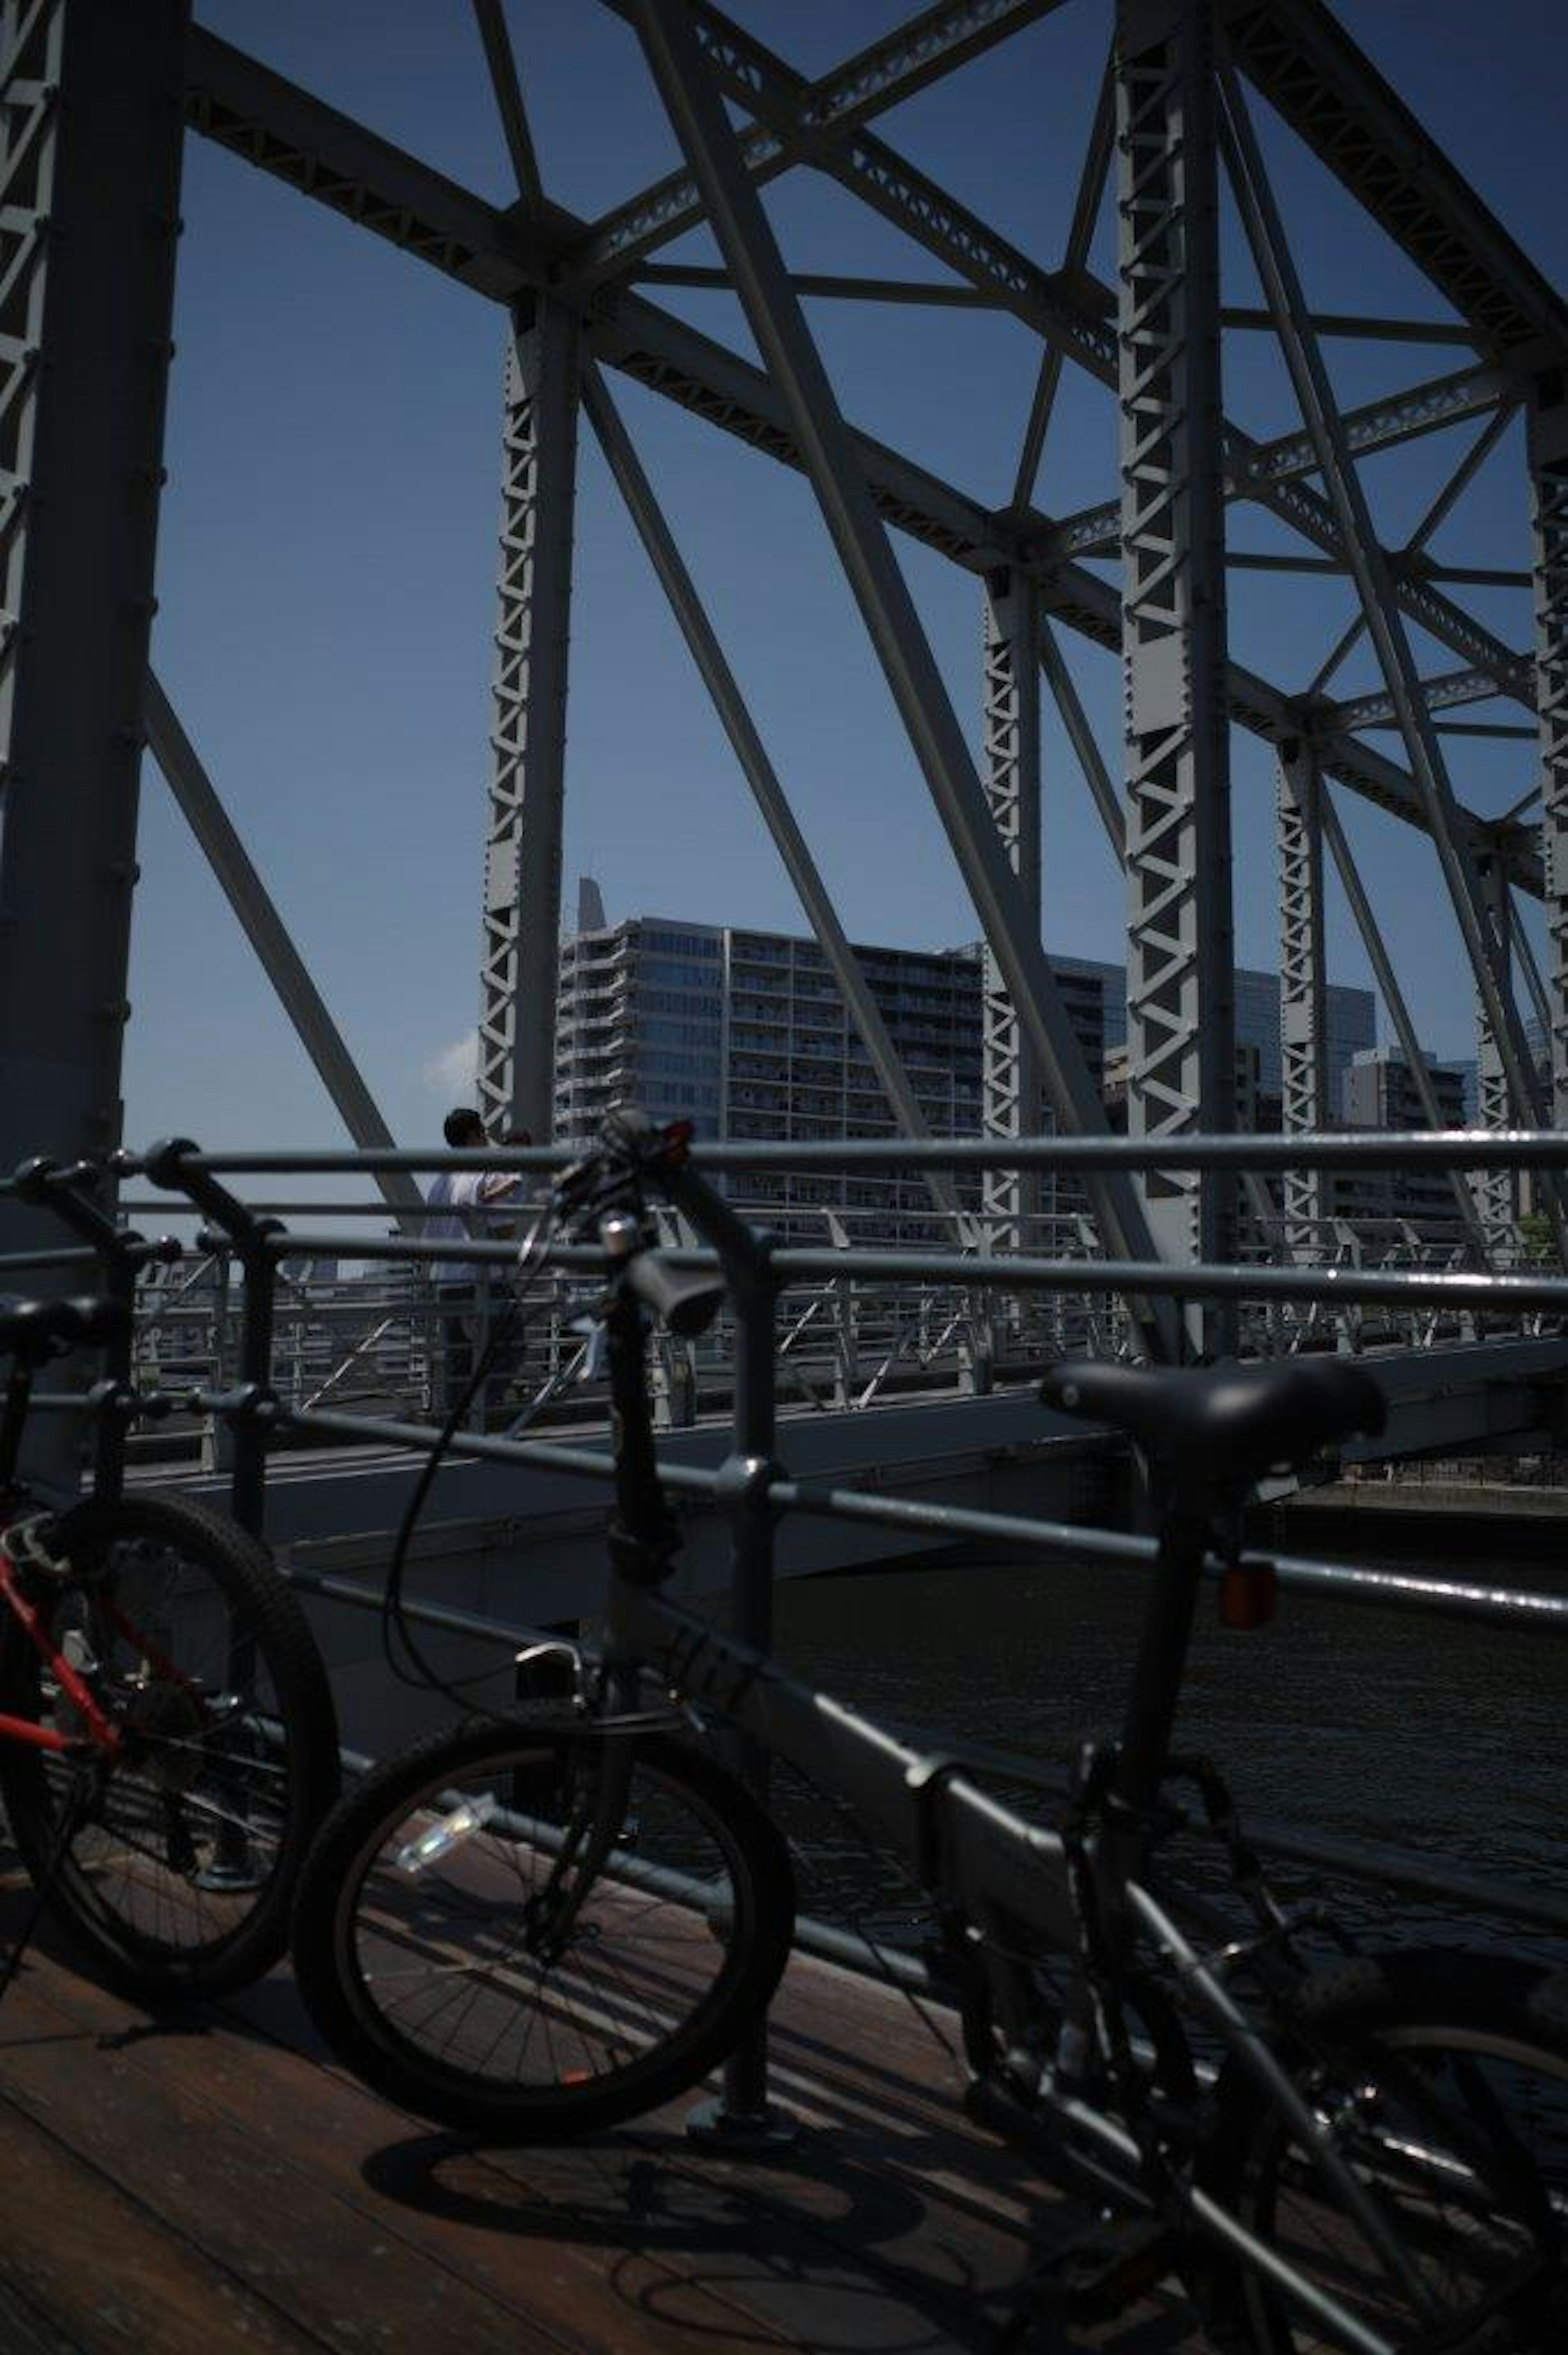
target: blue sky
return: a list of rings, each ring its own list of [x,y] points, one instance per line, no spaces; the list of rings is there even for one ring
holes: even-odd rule
[[[188,140],[154,659],[397,1136],[433,1140],[475,1015],[493,596],[502,318],[492,305],[195,136]],[[972,939],[978,931],[805,482],[611,376],[610,382],[853,937],[924,946]],[[594,872],[612,917],[645,911],[797,929],[795,900],[585,428],[577,527],[565,873]],[[338,1144],[342,1130],[152,763],[147,764],[125,1092],[128,1142],[177,1128],[212,1146]],[[1545,272],[1564,275],[1568,156],[1560,131],[1568,18],[1525,0],[1342,0],[1346,23]],[[201,21],[497,202],[513,193],[471,11],[453,0],[201,0]],[[1059,13],[879,122],[882,134],[1048,264],[1061,251],[1110,20],[1100,0],[1072,0]],[[1020,326],[995,314],[814,302],[809,311],[848,416],[990,504],[1009,496],[1038,353]],[[678,160],[632,35],[592,0],[512,0],[511,22],[548,193],[587,217],[606,210]],[[1442,320],[1442,302],[1257,101],[1254,109],[1310,300],[1321,307]],[[1470,994],[1427,846],[1345,795],[1340,803],[1424,1033],[1441,1054],[1470,1053]],[[1048,943],[1080,955],[1118,955],[1122,891],[1064,739],[1047,719],[1044,891]],[[1348,583],[1232,574],[1232,649],[1287,688],[1303,687],[1353,609]],[[938,266],[827,181],[794,172],[768,189],[769,217],[796,267],[938,277]],[[1271,773],[1263,747],[1233,737],[1238,956],[1275,965]],[[1115,494],[1116,419],[1110,396],[1068,371],[1038,488],[1041,506],[1064,512]],[[820,72],[909,13],[895,0],[735,0],[734,13],[807,72]],[[979,735],[979,584],[907,541],[895,540],[955,698]],[[1447,560],[1510,567],[1529,561],[1520,437],[1514,430],[1433,547]],[[1371,461],[1362,472],[1383,537],[1398,542],[1469,443],[1471,425]],[[1228,336],[1226,408],[1260,435],[1295,427],[1289,388],[1265,336]],[[1347,404],[1461,365],[1452,348],[1332,343],[1335,384]],[[1484,812],[1504,808],[1531,780],[1531,747],[1450,740],[1458,791]],[[1068,655],[1115,773],[1120,681],[1112,659],[1069,640]],[[730,297],[656,288],[655,298],[749,352]],[[1457,591],[1507,639],[1528,643],[1527,593]],[[1331,978],[1368,979],[1339,905],[1330,907]],[[1227,301],[1257,300],[1233,222],[1227,231]],[[1231,509],[1236,547],[1273,546],[1258,510]],[[1335,682],[1347,694],[1377,683],[1363,652]],[[701,231],[661,258],[713,261]],[[1451,668],[1456,656],[1418,641],[1424,668]],[[1107,213],[1093,259],[1111,276]]]

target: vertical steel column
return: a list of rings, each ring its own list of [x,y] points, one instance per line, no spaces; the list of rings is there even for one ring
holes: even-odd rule
[[[7,0],[0,19],[0,1171],[32,1151],[70,1161],[116,1146],[143,728],[179,192],[183,112],[184,0],[147,0],[132,9],[93,0]],[[20,1240],[16,1214],[0,1205],[6,1246]]]
[[[564,761],[579,357],[577,321],[562,304],[541,295],[514,315],[506,354],[503,500],[492,768],[484,878],[478,1077],[479,1111],[493,1135],[521,1125],[543,1144],[551,1136],[559,925]]]
[[[1488,959],[1498,990],[1513,1003],[1511,908],[1506,862],[1499,849],[1478,858],[1487,920]],[[1516,1173],[1505,1167],[1475,1171],[1470,1184],[1490,1256],[1506,1265],[1517,1250],[1518,1181]],[[1485,1001],[1477,996],[1478,1122],[1483,1128],[1500,1129],[1512,1125],[1512,1107],[1506,1067]]]
[[[1321,783],[1315,751],[1305,739],[1296,738],[1281,745],[1277,800],[1280,910],[1280,998],[1283,1128],[1287,1135],[1321,1130],[1329,1123],[1326,1045],[1326,971],[1323,932]],[[1284,1194],[1287,1247],[1293,1259],[1308,1261],[1321,1255],[1326,1215],[1326,1172],[1291,1169],[1285,1175]]]
[[[182,150],[185,0],[149,0],[134,9],[91,0],[7,0],[0,16],[0,1175],[28,1156],[98,1159],[120,1142],[122,1067],[141,758],[143,687],[148,655]],[[85,1455],[76,1417],[37,1418],[24,1449],[30,1476],[69,1490]],[[41,1211],[0,1200],[0,1250],[25,1249],[53,1239]]]
[[[1568,383],[1563,368],[1544,371],[1531,386],[1528,417],[1528,450],[1533,501],[1537,708],[1544,799],[1542,835],[1549,942],[1547,982],[1550,994],[1552,1117],[1557,1127],[1568,1126]]]
[[[1124,666],[1128,764],[1128,1016],[1129,1133],[1149,1138],[1234,1128],[1234,957],[1231,905],[1217,204],[1212,19],[1209,0],[1118,0],[1117,40]],[[1155,1172],[1142,1181],[1149,1221],[1167,1257],[1226,1261],[1234,1256],[1234,1182]],[[1192,1311],[1187,1329],[1195,1348],[1224,1348],[1234,1320]]]
[[[1014,569],[988,578],[984,592],[984,783],[989,805],[1010,865],[1020,880],[1037,937],[1042,919],[1041,853],[1042,841],[1039,637],[1042,620],[1034,581]],[[984,951],[982,1015],[982,1123],[985,1135],[1011,1139],[1040,1133],[1044,1082],[1038,1056],[1022,1027],[994,951],[988,943]],[[1037,1240],[1033,1222],[1042,1205],[1039,1175],[1002,1169],[985,1172],[983,1200],[990,1250],[1028,1250]]]

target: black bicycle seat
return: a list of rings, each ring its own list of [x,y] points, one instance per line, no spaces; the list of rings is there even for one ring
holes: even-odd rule
[[[1098,1359],[1066,1360],[1052,1368],[1039,1388],[1042,1402],[1086,1419],[1110,1423],[1129,1436],[1185,1502],[1227,1497],[1238,1502],[1261,1477],[1296,1472],[1322,1445],[1355,1433],[1375,1435],[1385,1424],[1385,1400],[1376,1382],[1361,1368],[1324,1356],[1252,1366],[1226,1364],[1208,1369],[1145,1369]]]
[[[122,1303],[105,1295],[84,1295],[72,1298],[28,1299],[0,1305],[0,1354],[11,1354],[29,1363],[40,1364],[51,1356],[71,1348],[101,1342],[129,1328],[130,1311]]]

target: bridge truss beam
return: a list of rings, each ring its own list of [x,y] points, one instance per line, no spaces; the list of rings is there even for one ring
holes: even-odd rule
[[[137,10],[5,0],[0,27],[0,555],[4,605],[0,655],[0,1172],[26,1154],[101,1155],[117,1145],[140,773],[180,185],[184,0],[152,0]],[[13,1233],[21,1214],[5,1205],[0,1216]]]
[[[1327,972],[1324,937],[1322,785],[1311,741],[1303,737],[1282,745],[1277,775],[1277,839],[1279,866],[1282,1125],[1286,1134],[1308,1134],[1329,1127],[1339,1109],[1329,1103],[1327,1052]],[[1287,1242],[1293,1259],[1309,1261],[1320,1254],[1327,1209],[1327,1173],[1314,1169],[1287,1171],[1284,1185]]]
[[[576,419],[583,363],[601,359],[810,477],[989,939],[987,1071],[990,1114],[1022,1124],[1042,1077],[1065,1125],[1097,1125],[1102,1114],[1041,950],[1037,889],[1039,667],[1042,663],[1128,876],[1132,1122],[1146,1134],[1230,1124],[1227,724],[1235,719],[1273,742],[1299,783],[1286,866],[1287,1004],[1313,1033],[1317,1076],[1297,1057],[1295,1095],[1322,1105],[1320,911],[1314,802],[1337,863],[1343,840],[1321,787],[1331,777],[1414,825],[1435,843],[1514,1118],[1532,1110],[1531,1070],[1512,994],[1515,887],[1548,897],[1554,1092],[1568,1112],[1568,760],[1563,738],[1564,453],[1555,423],[1568,314],[1315,0],[1117,0],[1121,144],[1119,299],[1086,268],[1108,144],[1098,115],[1061,266],[1038,263],[869,130],[873,117],[1053,12],[1062,0],[940,0],[824,76],[808,80],[705,0],[609,0],[639,28],[687,151],[686,168],[591,225],[546,199],[499,0],[475,7],[523,201],[503,210],[482,200],[204,31],[183,32],[186,119],[206,134],[504,307],[512,322],[496,719],[486,868],[480,1090],[491,1124],[546,1130],[550,1114]],[[798,164],[823,171],[951,271],[963,295],[1013,314],[1043,339],[1040,385],[1012,503],[998,513],[844,422],[757,197],[758,183]],[[1308,391],[1305,432],[1258,442],[1222,414],[1218,359],[1222,311],[1213,234],[1214,84],[1206,46],[1216,21],[1240,66],[1461,309],[1477,348],[1475,364],[1340,416],[1333,405],[1234,82],[1227,101],[1244,212],[1277,273],[1269,313]],[[1490,421],[1438,506],[1444,507],[1525,398],[1537,499],[1537,650],[1532,665],[1445,592],[1474,578],[1421,557],[1378,545],[1355,460],[1471,416]],[[1385,695],[1336,706],[1279,690],[1226,657],[1224,627],[1225,502],[1258,502],[1316,551],[1284,562],[1346,570],[1386,672]],[[1455,798],[1431,714],[1494,693],[1538,707],[1545,783],[1544,867],[1528,828],[1483,819]],[[884,535],[892,522],[988,583],[987,762],[981,782]],[[1060,368],[1069,358],[1120,398],[1125,426],[1122,498],[1058,522],[1026,505]],[[713,226],[768,365],[761,371],[629,289],[639,262],[701,219]],[[1090,737],[1046,617],[1123,651],[1128,705],[1125,807]],[[1166,1252],[1229,1256],[1229,1194],[1153,1183],[1147,1203],[1109,1188],[1099,1203],[1108,1238],[1152,1222]],[[1400,616],[1455,649],[1464,670],[1419,680]],[[0,549],[16,554],[44,532],[16,483],[0,505]],[[25,239],[0,282],[11,293],[48,282]],[[14,157],[36,136],[22,74],[7,140]],[[1393,720],[1404,766],[1352,733]],[[1121,549],[1123,590],[1074,559]],[[15,416],[32,420],[26,351],[9,388]],[[53,24],[65,0],[38,0],[6,21]],[[722,97],[755,118],[732,133]]]
[[[1219,445],[1219,263],[1210,28],[1205,0],[1121,0],[1118,13],[1118,114],[1123,565],[1122,635],[1126,700],[1128,941],[1128,1097],[1129,1135],[1159,1138],[1234,1127],[1235,1089],[1223,503]],[[1166,1257],[1213,1261],[1234,1257],[1234,1185],[1173,1170],[1143,1178],[1148,1219]],[[1204,1325],[1191,1337],[1212,1354],[1225,1337]]]
[[[987,801],[1009,864],[1020,883],[1037,938],[1042,926],[1042,791],[1040,687],[1041,623],[1036,587],[1027,574],[1014,569],[989,577],[984,589],[983,632],[985,786]],[[984,954],[982,1011],[982,1119],[986,1133],[1016,1137],[1038,1134],[1043,1108],[1043,1083],[1039,1060],[1019,1018],[995,953],[988,944]],[[1031,1221],[1040,1206],[1039,1178],[1016,1171],[987,1171],[983,1196],[991,1249],[1035,1248]]]
[[[553,1106],[572,541],[579,382],[579,321],[565,305],[541,295],[518,307],[505,357],[503,482],[492,762],[484,875],[478,1060],[479,1110],[493,1135],[521,1129],[541,1142],[550,1135]]]

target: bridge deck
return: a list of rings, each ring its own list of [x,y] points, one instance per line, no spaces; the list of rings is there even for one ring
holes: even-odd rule
[[[0,2344],[9,2355],[206,2355],[230,2346],[258,2355],[414,2349],[423,2355],[514,2355],[538,2348],[585,2355],[756,2355],[757,2349],[929,2351],[991,2345],[1035,2229],[1071,2231],[1075,2217],[1064,2203],[1041,2204],[1015,2160],[968,2129],[952,2101],[958,2074],[903,1998],[817,1962],[793,1965],[774,2036],[776,2078],[806,2129],[790,2157],[764,2166],[697,2151],[673,2111],[585,2147],[474,2154],[429,2131],[323,2062],[285,1970],[236,2000],[180,2019],[158,2020],[79,1976],[53,1942],[36,1953],[0,2009]],[[1063,2336],[1059,2345],[1134,2355],[1187,2355],[1199,2342],[1180,2300],[1160,2296],[1111,2329]],[[0,1878],[0,1936],[17,1924],[24,1895],[14,1871]]]

